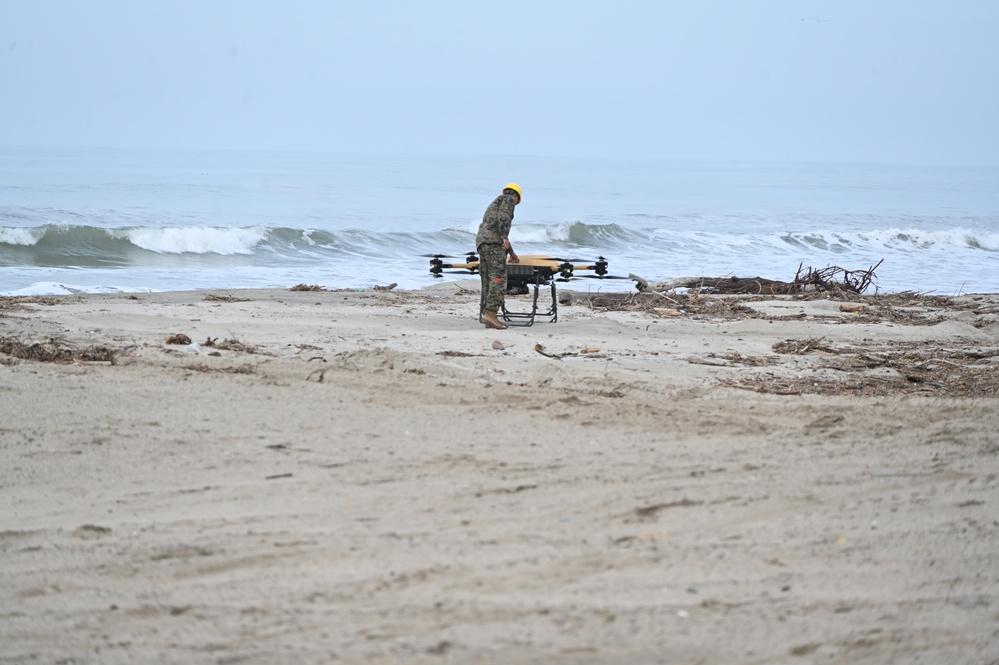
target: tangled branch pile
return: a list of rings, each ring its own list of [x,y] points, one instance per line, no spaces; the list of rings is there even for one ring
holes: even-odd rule
[[[876,282],[875,270],[882,264],[883,260],[865,270],[850,271],[836,266],[830,266],[820,270],[815,270],[810,267],[802,274],[803,263],[799,265],[794,281],[789,284],[788,288],[803,290],[810,285],[821,291],[847,291],[858,294],[862,293],[872,284]],[[842,273],[841,279],[837,282],[836,275]],[[875,294],[878,289],[875,285]]]

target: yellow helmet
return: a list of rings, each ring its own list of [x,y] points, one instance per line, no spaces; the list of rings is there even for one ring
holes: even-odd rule
[[[521,187],[515,183],[508,183],[503,189],[503,191],[510,190],[515,191],[520,199],[522,200],[523,197]]]

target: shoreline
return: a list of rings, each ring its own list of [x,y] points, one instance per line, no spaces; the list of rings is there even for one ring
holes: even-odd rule
[[[999,496],[999,413],[994,385],[999,361],[999,295],[826,299],[710,297],[602,308],[585,295],[560,289],[559,321],[495,332],[477,324],[478,281],[468,279],[411,291],[319,292],[255,289],[0,298],[0,338],[72,349],[105,348],[112,359],[41,362],[0,353],[0,450],[3,644],[9,662],[272,662],[291,659],[308,662],[670,662],[797,663],[803,658],[878,664],[918,654],[931,661],[988,662],[999,657],[994,624],[999,578],[999,525],[992,516]],[[526,307],[526,296],[508,297],[510,309]]]

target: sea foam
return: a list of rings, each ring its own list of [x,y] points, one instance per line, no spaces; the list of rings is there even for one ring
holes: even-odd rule
[[[174,254],[184,253],[229,255],[252,254],[256,245],[267,238],[266,230],[255,228],[219,228],[215,227],[203,228],[188,227],[154,228],[145,227],[125,230],[123,232],[129,241],[140,248],[157,253]]]

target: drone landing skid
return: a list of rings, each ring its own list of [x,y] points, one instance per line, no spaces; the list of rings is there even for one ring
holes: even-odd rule
[[[533,286],[533,295],[531,308],[529,312],[510,312],[504,303],[501,314],[504,320],[509,326],[532,326],[536,316],[549,317],[551,324],[558,321],[556,287],[551,270],[530,266],[516,266],[508,265],[508,284],[521,284],[529,288]],[[543,284],[550,286],[551,302],[549,309],[543,312],[539,312],[538,303],[540,288]]]

